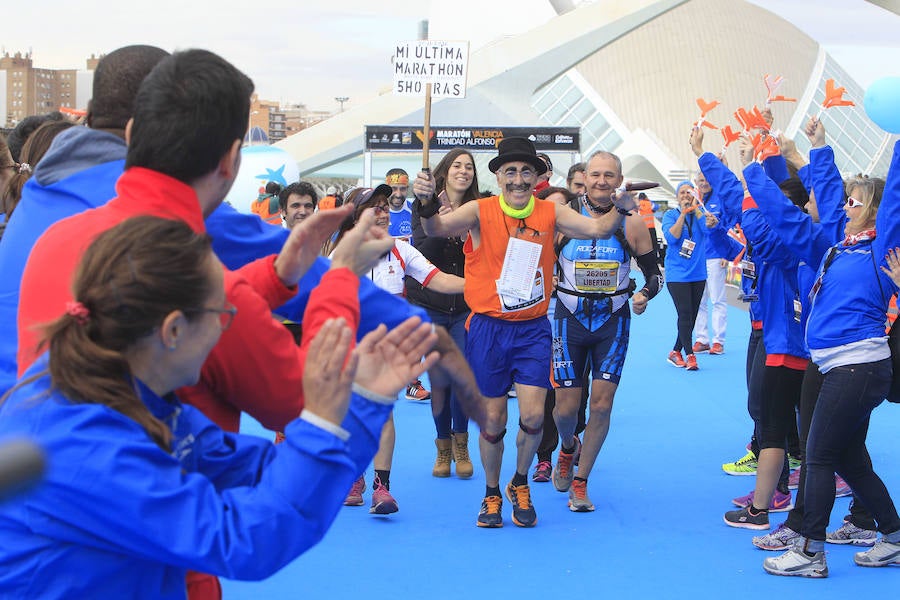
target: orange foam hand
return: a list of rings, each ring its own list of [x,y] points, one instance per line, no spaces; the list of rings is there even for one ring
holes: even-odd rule
[[[740,137],[740,133],[734,131],[730,125],[720,129],[724,139],[724,144],[723,148],[726,148]]]
[[[846,91],[844,87],[835,87],[835,83],[834,79],[828,79],[826,82],[825,98],[822,104],[822,108],[830,108],[838,106],[855,106],[855,103],[849,100],[844,99],[843,96]]]
[[[750,131],[756,129],[760,129],[767,132],[770,130],[769,125],[758,108],[754,106],[752,113],[743,108],[739,108],[734,114],[735,117],[745,131]]]
[[[760,137],[754,138],[757,140],[754,144],[755,154],[756,160],[761,163],[768,158],[779,155],[780,153],[780,149],[774,136],[768,135],[761,139]]]
[[[701,111],[701,118],[706,116],[709,112],[720,104],[719,100],[714,100],[710,102],[706,102],[703,98],[697,98],[696,102]]]

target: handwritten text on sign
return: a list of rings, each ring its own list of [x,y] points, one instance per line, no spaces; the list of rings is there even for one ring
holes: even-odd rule
[[[397,44],[394,59],[394,91],[395,95],[421,96],[425,94],[425,84],[432,83],[432,97],[465,98],[468,55],[468,42],[460,41],[416,40]]]

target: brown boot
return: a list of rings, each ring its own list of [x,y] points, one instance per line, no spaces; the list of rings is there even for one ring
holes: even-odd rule
[[[451,433],[452,446],[453,452],[453,459],[456,463],[456,476],[466,479],[472,477],[474,470],[473,464],[470,458],[468,448],[468,431],[461,433]]]
[[[449,477],[451,473],[451,463],[452,459],[451,440],[437,438],[435,442],[437,449],[437,454],[432,473],[433,477]]]

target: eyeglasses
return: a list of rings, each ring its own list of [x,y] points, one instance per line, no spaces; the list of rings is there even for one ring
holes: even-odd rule
[[[848,208],[864,207],[864,203],[849,195],[845,203]]]
[[[203,312],[218,313],[219,324],[222,331],[228,330],[237,312],[237,308],[230,303],[226,302],[226,306],[223,308],[215,308],[201,307],[187,312],[195,312],[199,313]]]
[[[380,205],[377,205],[373,207],[375,215],[375,216],[379,216],[382,214],[388,213],[389,209],[388,205],[384,204]]]
[[[534,170],[526,168],[519,170],[512,168],[503,171],[504,177],[509,180],[515,180],[517,176],[521,175],[522,179],[527,181],[533,178],[537,174]]]

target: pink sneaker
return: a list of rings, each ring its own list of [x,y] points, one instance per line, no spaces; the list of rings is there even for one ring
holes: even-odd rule
[[[788,488],[792,490],[796,490],[799,485],[800,474],[800,470],[798,469],[791,472],[789,476],[788,483]]]
[[[552,463],[549,461],[539,461],[533,473],[532,480],[535,482],[549,482],[551,477],[552,469]]]
[[[784,494],[776,489],[769,507],[769,512],[786,512],[793,508],[792,493]],[[752,504],[754,496],[754,490],[746,495],[732,499],[732,503],[740,508],[748,507]]]
[[[366,488],[366,484],[363,476],[360,476],[352,485],[350,490],[344,502],[344,506],[362,506],[364,502],[362,495]]]
[[[398,505],[396,501],[384,485],[383,486],[380,480],[377,476],[373,484],[373,488],[372,503],[369,512],[372,514],[384,515],[394,513],[398,511]]]

